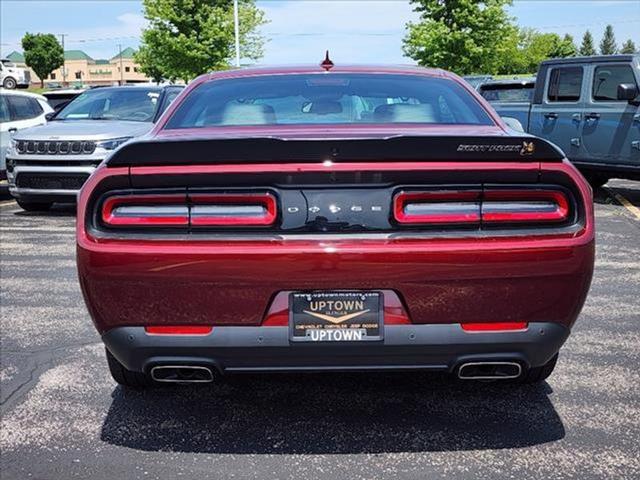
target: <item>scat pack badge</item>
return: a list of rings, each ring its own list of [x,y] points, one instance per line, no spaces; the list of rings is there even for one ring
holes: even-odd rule
[[[535,151],[535,145],[533,141],[529,142],[523,140],[522,144],[462,144],[458,145],[457,150],[458,152],[473,153],[490,153],[494,152],[505,153],[515,153],[517,152],[522,156],[532,155]]]

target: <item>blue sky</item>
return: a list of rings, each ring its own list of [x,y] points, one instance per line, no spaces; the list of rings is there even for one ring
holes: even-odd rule
[[[258,0],[258,4],[266,13],[270,23],[262,29],[269,41],[261,64],[312,63],[319,61],[325,49],[330,49],[334,61],[362,63],[410,63],[409,59],[403,57],[401,48],[406,22],[416,18],[407,0],[344,1],[338,0]],[[4,56],[14,50],[19,50],[20,39],[26,31],[66,34],[66,49],[82,49],[94,58],[110,58],[116,54],[120,43],[123,48],[137,46],[140,31],[145,25],[141,1],[119,0],[0,0],[0,53]],[[579,41],[584,31],[589,28],[598,42],[607,23],[613,23],[618,44],[631,37],[640,47],[640,0],[516,0],[510,12],[521,26],[533,27],[544,32],[570,33]]]

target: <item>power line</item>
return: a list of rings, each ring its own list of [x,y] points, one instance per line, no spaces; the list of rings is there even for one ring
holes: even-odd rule
[[[574,24],[557,25],[549,26],[545,25],[534,27],[541,30],[548,29],[579,27],[584,27],[596,25],[605,25],[609,24],[613,26],[621,24],[636,23],[640,23],[640,18],[634,19],[611,21],[603,21],[586,23]]]
[[[140,39],[140,36],[121,36],[117,37],[106,37],[100,38],[78,39],[75,40],[71,39],[67,41],[70,43],[81,43],[92,42],[111,41],[127,39]]]

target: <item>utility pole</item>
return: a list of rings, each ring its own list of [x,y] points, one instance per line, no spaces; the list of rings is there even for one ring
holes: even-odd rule
[[[236,67],[240,68],[240,50],[239,27],[239,17],[238,0],[234,0],[234,19],[235,41],[235,47]]]
[[[122,51],[121,44],[118,44],[119,50],[120,70],[120,85],[121,87],[124,83],[123,76],[123,68],[122,55]]]
[[[63,51],[63,64],[62,68],[63,82],[63,86],[66,86],[66,81],[67,73],[66,68],[65,47],[65,37],[69,34],[58,34],[61,38],[61,43]]]

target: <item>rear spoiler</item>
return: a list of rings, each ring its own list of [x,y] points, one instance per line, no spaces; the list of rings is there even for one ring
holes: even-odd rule
[[[287,139],[263,137],[247,137],[239,138],[138,140],[126,144],[113,153],[106,162],[109,167],[220,164],[291,163],[314,163],[328,160],[356,162],[397,161],[467,161],[513,162],[562,161],[564,157],[562,151],[548,141],[536,137],[520,136],[396,136],[388,138],[340,139]]]

